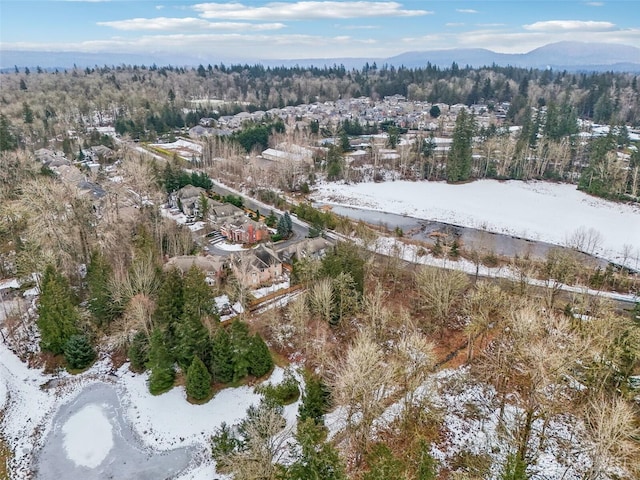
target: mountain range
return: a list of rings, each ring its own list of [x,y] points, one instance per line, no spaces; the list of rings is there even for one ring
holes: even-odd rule
[[[427,62],[440,68],[450,67],[454,62],[461,66],[481,67],[491,65],[575,71],[599,71],[640,72],[640,48],[619,44],[572,42],[558,42],[539,47],[527,53],[519,54],[500,53],[481,48],[414,51],[386,58],[271,59],[246,59],[212,58],[184,55],[159,54],[154,55],[114,53],[47,52],[27,51],[0,51],[0,69],[4,71],[12,69],[16,66],[20,68],[39,66],[46,69],[81,67],[92,67],[96,65],[118,65],[122,64],[194,66],[220,63],[233,64],[243,63],[253,64],[260,63],[266,66],[306,66],[344,65],[347,69],[363,67],[366,63],[399,67],[403,66],[413,68],[426,66]]]

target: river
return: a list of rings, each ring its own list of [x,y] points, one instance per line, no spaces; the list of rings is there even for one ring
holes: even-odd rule
[[[550,250],[564,247],[545,242],[534,240],[467,227],[442,222],[426,220],[408,216],[322,202],[315,202],[314,207],[328,206],[335,214],[384,228],[392,233],[397,227],[401,229],[405,238],[422,241],[428,244],[434,244],[438,237],[451,243],[453,239],[457,238],[461,248],[470,251],[477,251],[483,254],[493,254],[506,257],[525,256],[535,259],[544,260]],[[585,255],[589,258],[595,260],[603,266],[607,265],[607,260]]]

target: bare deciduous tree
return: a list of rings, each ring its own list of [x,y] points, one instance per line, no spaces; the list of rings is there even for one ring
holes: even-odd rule
[[[343,432],[348,450],[356,465],[360,465],[364,453],[371,439],[371,428],[374,421],[385,410],[385,401],[397,385],[397,375],[393,368],[386,363],[384,353],[380,346],[366,333],[361,333],[356,339],[344,357],[337,359],[330,370],[329,382],[332,387],[333,401],[344,409],[346,424]]]
[[[617,478],[636,478],[640,471],[640,443],[638,439],[640,435],[640,429],[633,421],[635,414],[633,407],[620,397],[609,399],[602,397],[588,403],[585,414],[585,424],[587,435],[588,451],[593,463],[585,477],[588,480],[598,480],[610,478],[612,473]]]
[[[320,316],[325,322],[330,322],[331,318],[333,294],[332,281],[327,277],[316,282],[312,287],[309,293],[309,299],[311,311]]]
[[[460,271],[439,269],[427,266],[417,269],[415,275],[415,282],[420,306],[431,314],[436,322],[438,328],[442,328],[449,318],[455,303],[460,297],[461,293],[465,290],[469,282],[467,276]]]

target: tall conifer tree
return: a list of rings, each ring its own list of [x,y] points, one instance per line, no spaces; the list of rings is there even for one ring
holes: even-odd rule
[[[71,289],[68,280],[50,264],[45,270],[41,285],[41,292],[38,307],[38,313],[39,317],[37,322],[41,336],[40,346],[44,350],[56,354],[62,354],[66,343],[77,331],[77,326],[79,319],[79,314],[75,305]]]

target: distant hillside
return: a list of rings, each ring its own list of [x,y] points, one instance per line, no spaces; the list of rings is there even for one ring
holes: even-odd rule
[[[265,59],[229,58],[160,54],[87,53],[71,52],[39,52],[5,51],[0,52],[0,69],[5,70],[12,69],[15,65],[19,67],[31,67],[39,66],[46,69],[94,66],[128,64],[191,66],[214,64],[222,62],[229,64],[247,63],[251,64],[260,63],[266,66],[298,67],[343,65],[347,68],[361,68],[367,63],[381,65],[405,66],[413,68],[426,66],[427,62],[442,68],[450,67],[454,61],[461,67],[467,66],[478,67],[495,65],[533,68],[578,71],[595,71],[640,72],[640,49],[632,46],[616,44],[569,42],[559,42],[540,47],[524,54],[507,54],[479,48],[414,51],[387,58],[338,58],[316,59]]]
[[[504,66],[511,66],[529,68],[548,68],[572,70],[594,70],[599,71],[606,70],[640,72],[640,49],[626,45],[595,43],[569,42],[558,42],[541,47],[524,54],[510,54],[498,53],[485,49],[464,49],[436,50],[416,52],[409,52],[393,57],[388,58],[385,62],[397,66],[417,67],[424,66],[427,62],[440,67],[449,67],[454,61],[461,67],[468,65],[474,67],[489,66],[493,64]]]

